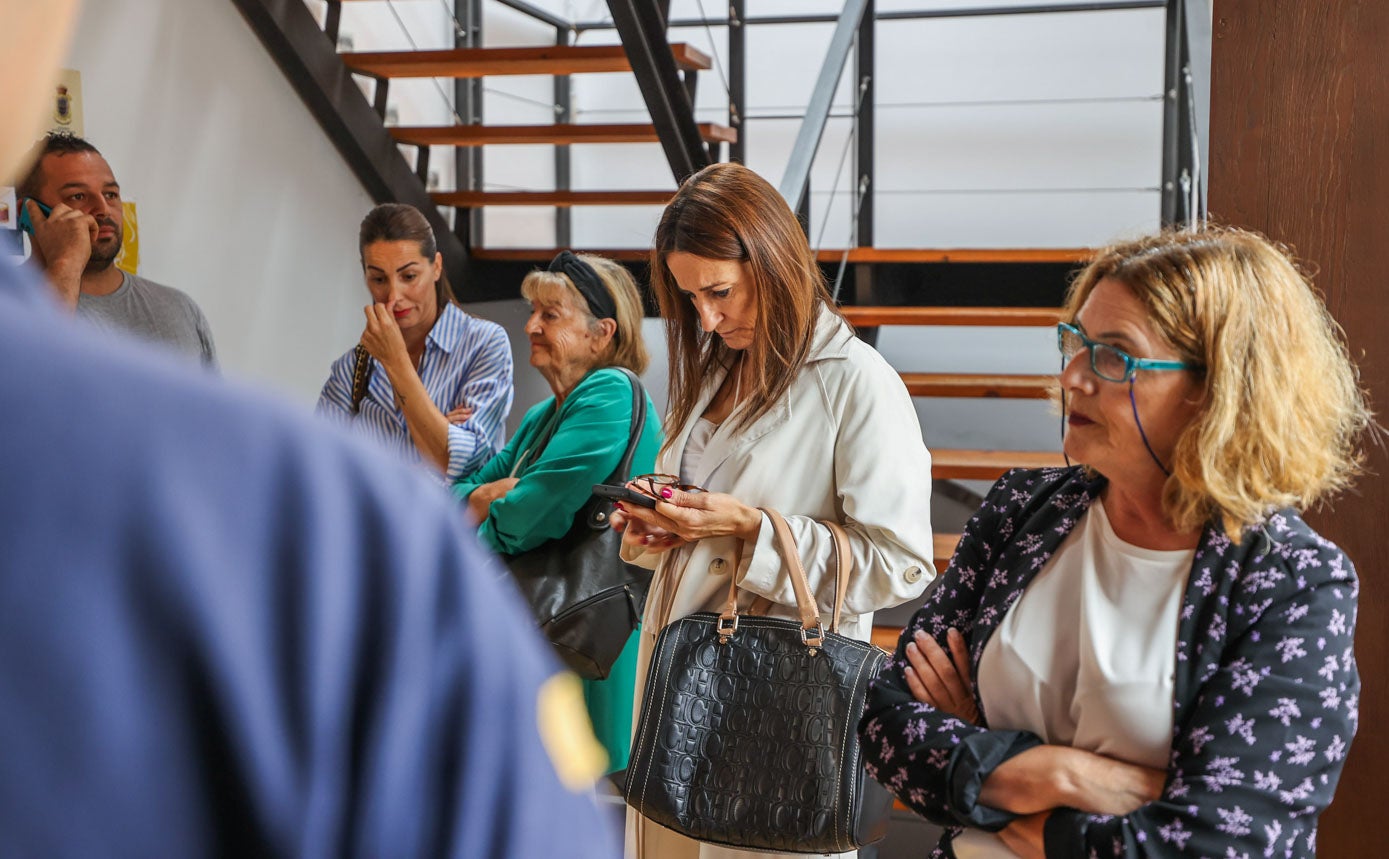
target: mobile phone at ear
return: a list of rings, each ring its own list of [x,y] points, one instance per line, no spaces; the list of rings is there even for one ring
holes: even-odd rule
[[[34,227],[30,217],[27,202],[32,200],[45,217],[51,214],[52,208],[46,205],[33,198],[22,198],[19,202],[19,213],[16,224],[18,228],[32,236],[34,235]]]
[[[601,497],[651,509],[655,509],[657,499],[623,485],[595,484],[592,488],[593,493]]]

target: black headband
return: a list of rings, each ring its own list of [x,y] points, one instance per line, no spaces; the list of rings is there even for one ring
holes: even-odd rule
[[[577,289],[586,302],[594,317],[598,319],[616,319],[616,307],[613,299],[593,267],[586,263],[571,251],[563,250],[555,257],[548,268],[548,272],[565,274]]]

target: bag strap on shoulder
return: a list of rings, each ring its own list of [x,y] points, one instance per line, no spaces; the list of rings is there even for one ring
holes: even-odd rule
[[[633,398],[628,443],[623,456],[613,473],[607,479],[607,483],[623,483],[627,481],[635,451],[643,432],[647,413],[645,391],[640,379],[629,370],[623,367],[610,367],[626,376],[632,388]],[[557,430],[560,423],[557,409],[542,435],[527,451],[535,458],[539,457]]]
[[[353,414],[359,413],[361,404],[367,393],[370,374],[371,359],[369,353],[365,347],[359,344],[354,348],[354,361],[351,394],[351,410]]]
[[[647,406],[644,388],[639,378],[625,367],[613,367],[627,377],[632,388],[633,398],[628,444],[623,457],[607,482],[611,484],[626,483],[630,476],[631,464],[637,446],[643,433],[647,412]]]

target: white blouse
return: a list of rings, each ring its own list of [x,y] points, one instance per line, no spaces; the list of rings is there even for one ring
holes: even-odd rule
[[[719,428],[720,424],[714,423],[700,416],[696,422],[689,435],[682,453],[680,468],[680,482],[684,484],[694,484],[692,475],[696,473],[708,443]]]
[[[1175,649],[1180,607],[1195,550],[1149,550],[1124,542],[1114,532],[1100,500],[1096,500],[1071,534],[1011,608],[983,651],[978,669],[979,692],[990,728],[1032,731],[1049,744],[1071,746],[1148,767],[1165,768],[1172,744]],[[1014,856],[994,834],[972,829],[954,840],[952,847],[958,859],[1000,859]]]

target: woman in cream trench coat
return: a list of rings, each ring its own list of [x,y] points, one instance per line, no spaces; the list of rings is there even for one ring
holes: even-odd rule
[[[656,467],[707,492],[665,490],[655,512],[630,506],[614,516],[614,525],[624,529],[624,557],[657,570],[648,599],[638,659],[638,690],[642,689],[656,636],[666,623],[694,612],[721,609],[733,574],[741,589],[772,602],[767,614],[797,618],[794,594],[761,507],[775,508],[786,517],[822,612],[828,616],[833,595],[833,545],[828,529],[815,520],[833,519],[846,527],[855,564],[839,632],[866,641],[870,636],[873,612],[918,597],[933,577],[929,515],[930,461],[911,400],[899,376],[875,351],[857,338],[829,301],[802,232],[786,204],[764,180],[737,164],[718,164],[690,177],[664,213],[653,253],[653,285],[671,333],[671,432]],[[776,854],[750,853],[697,843],[646,820],[628,809],[628,855],[648,859],[708,859]],[[804,307],[801,342],[758,350],[758,338],[772,339],[795,324],[774,319],[799,303]],[[759,365],[759,359],[791,353],[799,345],[798,359],[783,367]],[[718,251],[720,232],[725,233],[727,253]],[[712,365],[706,373],[695,366],[706,357]],[[704,335],[689,329],[696,314]],[[773,390],[779,368],[786,384]],[[778,257],[792,260],[790,277]]]

